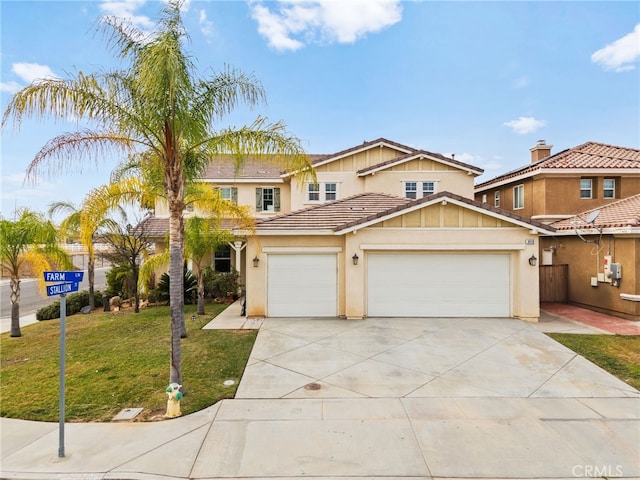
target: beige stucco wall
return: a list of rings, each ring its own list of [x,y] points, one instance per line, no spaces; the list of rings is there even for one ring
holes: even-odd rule
[[[338,247],[338,314],[348,318],[366,318],[367,254],[378,251],[396,251],[465,253],[509,253],[511,262],[512,316],[534,321],[539,317],[539,300],[538,268],[529,266],[528,259],[533,254],[538,255],[537,235],[530,234],[527,228],[517,226],[453,205],[435,205],[407,216],[419,217],[425,221],[437,218],[439,222],[444,219],[455,217],[459,222],[451,226],[405,226],[416,224],[416,219],[398,217],[398,222],[391,221],[341,235],[305,235],[287,236],[258,235],[250,238],[247,247],[247,258],[253,258],[256,254],[261,260],[258,268],[247,267],[247,315],[259,317],[267,315],[267,274],[269,254],[264,251],[274,247],[298,248],[301,253],[320,247]],[[351,259],[355,252],[360,258],[359,265],[353,265]],[[534,244],[526,244],[526,240],[533,240]],[[446,213],[453,213],[452,217],[447,217]],[[467,213],[459,213],[461,208]]]
[[[620,294],[640,295],[640,238],[604,235],[598,246],[594,243],[585,243],[575,236],[568,236],[546,237],[541,238],[541,245],[543,249],[553,247],[553,264],[568,264],[568,299],[570,303],[578,304],[595,310],[633,320],[640,321],[640,302],[621,299]],[[591,286],[591,278],[604,273],[604,255],[611,255],[613,263],[620,263],[622,267],[622,279],[619,287],[613,286],[607,282],[598,282],[596,287]],[[596,240],[594,236],[589,236],[590,241]]]

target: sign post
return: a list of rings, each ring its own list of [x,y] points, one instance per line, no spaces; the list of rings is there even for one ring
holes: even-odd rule
[[[65,423],[65,388],[66,346],[66,294],[60,294],[60,357],[59,380],[59,440],[58,457],[65,457],[64,427]]]
[[[60,295],[60,332],[59,387],[59,440],[58,457],[65,457],[64,431],[65,417],[65,370],[66,348],[66,293],[78,291],[80,282],[82,281],[84,272],[68,271],[62,271],[60,272],[44,272],[44,281],[48,283],[55,282],[61,282],[54,285],[47,286],[47,295],[50,296]]]

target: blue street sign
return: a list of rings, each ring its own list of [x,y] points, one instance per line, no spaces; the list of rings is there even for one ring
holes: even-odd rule
[[[47,286],[47,295],[50,296],[60,295],[72,292],[77,292],[79,289],[79,282],[71,282],[67,283],[63,283]]]
[[[83,278],[84,271],[44,271],[44,282],[82,282]]]

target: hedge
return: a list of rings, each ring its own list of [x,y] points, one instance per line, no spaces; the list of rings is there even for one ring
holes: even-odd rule
[[[84,290],[79,292],[68,294],[66,298],[66,315],[72,315],[79,312],[83,307],[89,305],[89,295],[88,291]],[[60,299],[51,304],[38,310],[36,313],[36,319],[40,321],[60,318]],[[96,290],[94,294],[95,307],[103,307],[103,299],[100,291]]]

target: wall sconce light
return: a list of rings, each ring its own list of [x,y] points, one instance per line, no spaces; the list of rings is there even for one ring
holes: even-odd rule
[[[531,266],[536,266],[537,262],[537,258],[536,256],[532,254],[528,261]]]
[[[354,253],[354,254],[352,258],[353,265],[358,265],[359,258],[357,254],[358,253]]]
[[[257,256],[257,254],[253,259],[253,266],[257,268],[259,265],[260,260]]]

